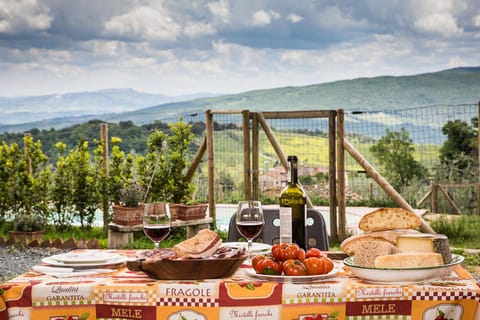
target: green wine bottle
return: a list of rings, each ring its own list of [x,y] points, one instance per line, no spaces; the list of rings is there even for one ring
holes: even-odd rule
[[[288,156],[287,160],[288,160],[290,168],[290,180],[287,185],[282,191],[280,197],[280,242],[291,243],[292,241],[307,251],[306,218],[306,194],[302,187],[298,184],[298,161],[297,156]]]

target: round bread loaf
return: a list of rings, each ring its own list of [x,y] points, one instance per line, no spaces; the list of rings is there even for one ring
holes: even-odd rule
[[[421,224],[421,219],[415,213],[399,208],[380,208],[364,215],[359,222],[359,228],[365,232],[381,231],[385,230],[398,229],[413,229],[418,228]]]

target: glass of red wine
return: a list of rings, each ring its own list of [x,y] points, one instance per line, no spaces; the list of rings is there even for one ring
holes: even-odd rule
[[[249,257],[250,257],[253,240],[260,234],[263,228],[264,224],[264,217],[262,207],[260,201],[252,200],[246,201],[240,201],[238,205],[236,216],[236,226],[238,231],[247,241],[247,252]]]
[[[146,203],[145,205],[143,219],[143,227],[145,235],[154,242],[154,249],[157,250],[159,249],[159,243],[167,237],[170,231],[171,225],[170,211],[168,203]]]

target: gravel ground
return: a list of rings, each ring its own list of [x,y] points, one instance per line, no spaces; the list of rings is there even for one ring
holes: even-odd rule
[[[0,281],[6,281],[29,270],[33,266],[41,263],[42,258],[46,257],[66,251],[67,250],[52,247],[50,248],[26,248],[10,246],[0,246]]]

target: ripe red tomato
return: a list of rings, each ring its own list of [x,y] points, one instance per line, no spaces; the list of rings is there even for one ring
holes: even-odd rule
[[[306,258],[313,257],[319,257],[323,255],[321,251],[317,248],[311,248],[307,250],[305,256]]]
[[[296,259],[303,260],[305,257],[305,251],[298,246],[297,244],[293,243],[287,244],[289,243],[283,243],[281,244],[277,244],[272,247],[271,251],[273,258],[279,261],[284,261],[290,259]]]
[[[257,255],[252,258],[251,263],[253,268],[256,269],[256,266],[258,262],[264,259],[265,259],[265,255]]]
[[[282,268],[281,264],[268,257],[263,258],[265,259],[260,260],[256,263],[255,270],[256,272],[260,274],[275,275],[281,275],[282,273]]]
[[[298,260],[302,261],[303,263],[303,261],[306,257],[306,253],[304,249],[302,248],[300,248],[298,252],[297,259]]]
[[[303,262],[306,268],[308,276],[309,275],[315,275],[326,274],[332,270],[334,266],[334,264],[332,260],[325,256],[320,256],[322,257],[312,257],[306,258]]]
[[[286,259],[282,264],[282,268],[285,275],[292,276],[300,276],[307,275],[307,271],[306,267],[303,262],[297,259]]]

